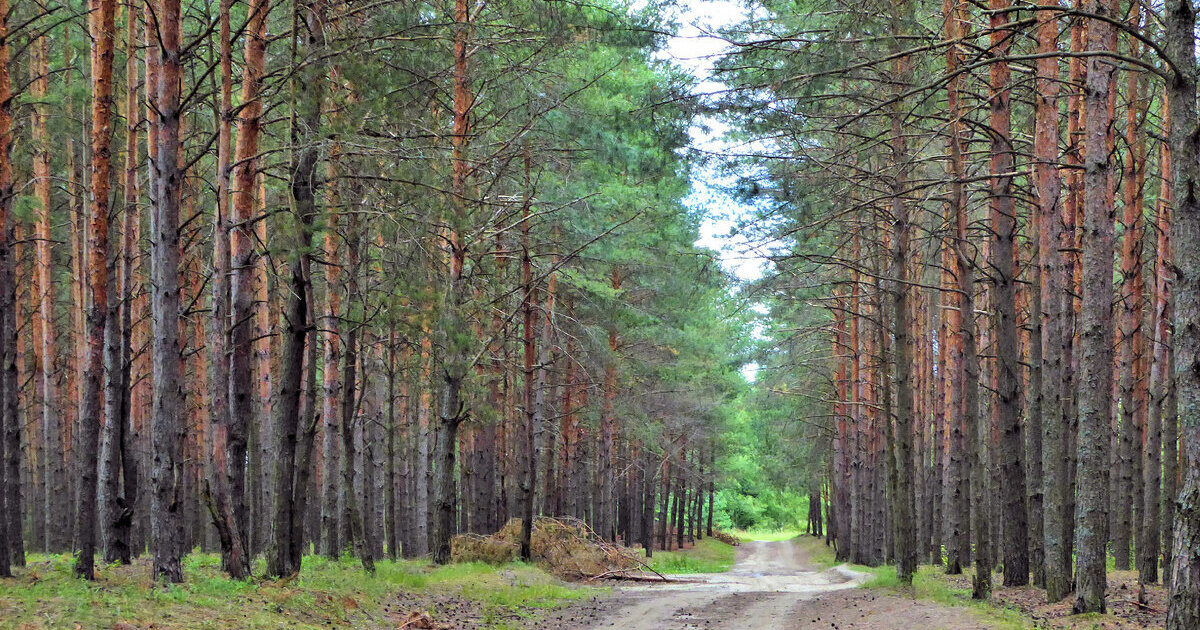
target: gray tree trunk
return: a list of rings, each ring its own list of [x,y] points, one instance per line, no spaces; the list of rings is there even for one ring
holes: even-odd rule
[[[1197,73],[1195,51],[1195,11],[1191,0],[1170,0],[1164,10],[1167,51],[1175,65],[1167,83],[1171,121],[1169,135],[1172,151],[1174,212],[1171,239],[1174,253],[1175,341],[1174,371],[1181,438],[1184,452],[1188,454],[1183,486],[1175,503],[1173,549],[1170,570],[1170,596],[1166,627],[1170,630],[1185,630],[1200,627],[1200,241],[1200,139],[1200,118],[1197,114]]]

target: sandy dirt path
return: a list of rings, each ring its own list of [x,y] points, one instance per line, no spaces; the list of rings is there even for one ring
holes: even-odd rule
[[[545,627],[575,630],[613,629],[628,630],[793,630],[822,628],[830,630],[863,629],[886,630],[985,630],[991,627],[968,610],[869,591],[856,588],[866,576],[843,567],[821,570],[813,567],[802,547],[789,541],[747,543],[739,546],[735,567],[728,573],[673,577],[682,581],[669,584],[625,586],[614,589],[612,596],[585,607],[567,610],[544,621]]]

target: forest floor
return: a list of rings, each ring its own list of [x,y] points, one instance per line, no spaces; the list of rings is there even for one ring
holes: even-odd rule
[[[1000,587],[1002,575],[994,575],[993,605],[1017,611],[1032,620],[1037,627],[1058,630],[1145,630],[1165,627],[1167,603],[1166,589],[1160,584],[1147,586],[1143,602],[1138,599],[1138,571],[1114,571],[1111,567],[1108,572],[1107,615],[1071,615],[1072,597],[1054,604],[1046,603],[1044,590],[1033,586],[1019,587]],[[969,594],[971,586],[971,573],[950,577],[929,567],[929,579],[944,582],[951,591]]]
[[[0,579],[0,629],[5,630],[205,630],[312,629],[338,627],[377,629],[475,629],[502,630],[522,627],[552,609],[582,598],[605,596],[607,589],[567,584],[532,566],[516,563],[499,566],[471,563],[435,567],[420,561],[379,561],[375,576],[366,575],[356,560],[348,556],[336,561],[308,555],[298,579],[233,581],[221,573],[217,555],[192,553],[185,560],[185,583],[160,587],[150,584],[148,558],[139,558],[132,566],[99,566],[94,584],[72,577],[70,556],[30,555],[28,567],[16,570],[14,579]]]
[[[710,538],[678,552],[656,552],[650,565],[674,581],[668,584],[617,582],[607,586],[566,583],[533,566],[517,563],[496,566],[474,563],[434,567],[422,561],[379,561],[375,576],[367,576],[349,555],[337,561],[307,556],[301,576],[292,580],[229,581],[219,570],[219,559],[213,554],[190,554],[185,561],[185,584],[153,587],[145,557],[131,566],[101,566],[95,584],[73,578],[70,556],[30,555],[30,563],[12,579],[0,580],[0,630],[70,629],[75,630],[204,630],[353,628],[427,630],[695,630],[748,629],[795,630],[1015,630],[1029,628],[1065,630],[1140,630],[1163,627],[1164,589],[1150,588],[1145,604],[1138,604],[1136,572],[1110,572],[1109,615],[1071,616],[1069,602],[1046,606],[1041,589],[997,587],[990,605],[970,601],[970,576],[945,576],[937,567],[922,567],[912,587],[899,587],[893,567],[838,566],[820,539],[801,537],[790,540],[748,541],[735,548]]]

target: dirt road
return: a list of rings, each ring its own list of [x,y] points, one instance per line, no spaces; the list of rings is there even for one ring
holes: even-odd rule
[[[607,629],[634,630],[795,630],[820,628],[830,630],[862,629],[885,630],[985,630],[991,627],[968,610],[856,589],[865,575],[840,567],[824,570],[814,569],[802,547],[789,541],[747,543],[739,546],[736,565],[729,573],[674,577],[682,581],[669,584],[619,587],[612,596],[586,608],[565,612],[546,627],[580,630]]]

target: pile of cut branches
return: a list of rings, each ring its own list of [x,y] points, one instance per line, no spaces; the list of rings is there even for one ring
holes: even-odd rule
[[[650,579],[666,581],[665,577],[649,568],[638,556],[637,552],[605,541],[579,519],[568,517],[537,517],[534,521],[531,543],[532,560],[550,573],[563,579],[582,580],[613,579]],[[456,562],[483,562],[499,564],[515,560],[519,554],[522,520],[514,518],[508,521],[501,530],[490,536],[465,534],[455,537],[452,544],[452,560]],[[646,572],[654,574],[658,578],[650,578]]]

